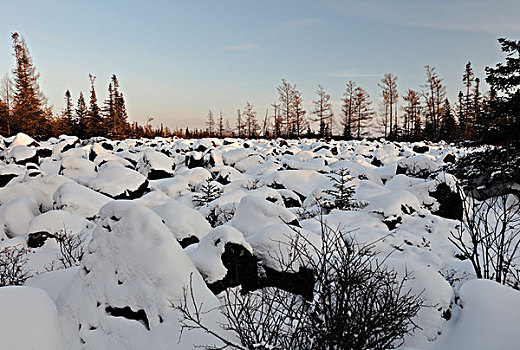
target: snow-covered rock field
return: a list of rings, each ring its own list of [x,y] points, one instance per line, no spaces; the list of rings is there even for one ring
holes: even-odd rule
[[[181,339],[180,313],[171,306],[183,298],[183,290],[191,283],[197,298],[208,312],[206,321],[217,333],[223,316],[218,312],[218,294],[227,288],[239,286],[249,291],[267,286],[282,268],[272,253],[289,254],[279,247],[296,229],[312,244],[319,246],[321,239],[320,210],[326,207],[323,219],[327,225],[348,232],[360,243],[374,242],[377,253],[387,258],[386,263],[397,271],[413,271],[414,279],[408,282],[412,290],[422,295],[426,305],[413,320],[419,327],[405,338],[405,349],[520,349],[520,291],[488,280],[477,280],[470,262],[459,260],[457,248],[447,239],[460,223],[463,202],[455,189],[457,179],[445,172],[446,166],[472,151],[444,144],[402,143],[383,141],[256,140],[226,139],[131,139],[120,141],[101,139],[80,140],[66,136],[38,142],[26,135],[21,134],[0,140],[0,250],[21,249],[27,277],[22,286],[0,287],[0,349],[191,349],[198,345],[215,343],[215,338],[201,330],[185,331]],[[341,168],[349,171],[353,188],[353,207],[347,210],[335,209],[329,194]],[[289,269],[296,278],[302,261],[295,261]],[[69,242],[74,251],[64,252],[62,242]],[[240,257],[240,264],[233,264],[232,254]]]

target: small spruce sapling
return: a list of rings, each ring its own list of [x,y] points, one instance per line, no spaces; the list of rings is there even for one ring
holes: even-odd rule
[[[352,182],[352,178],[348,169],[344,168],[340,168],[336,173],[330,174],[329,178],[333,181],[333,188],[325,191],[330,197],[330,202],[326,206],[331,209],[335,208],[342,210],[349,210],[354,207],[354,203],[352,198],[355,192],[355,187]]]
[[[198,207],[204,206],[204,205],[209,203],[218,198],[222,195],[222,191],[218,185],[214,183],[211,179],[207,179],[201,187],[201,192],[195,194],[193,200]]]

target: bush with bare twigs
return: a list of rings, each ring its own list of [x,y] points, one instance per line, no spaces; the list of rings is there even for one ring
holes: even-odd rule
[[[303,263],[313,271],[315,277],[310,300],[273,286],[244,294],[238,289],[228,289],[221,294],[221,311],[228,321],[221,326],[223,331],[232,332],[238,341],[230,341],[206,325],[201,305],[194,299],[192,286],[186,286],[183,301],[172,306],[182,314],[181,324],[184,330],[201,329],[213,335],[223,343],[222,347],[202,346],[207,349],[260,349],[389,349],[401,345],[405,335],[416,328],[413,319],[424,305],[421,295],[414,295],[406,282],[413,278],[408,271],[401,277],[385,264],[385,258],[374,254],[372,245],[359,244],[350,234],[329,227],[322,222],[322,243],[319,248],[302,235],[296,235],[287,248],[290,254],[279,254],[290,258],[283,262],[287,273],[294,262]]]
[[[504,194],[480,201],[469,195],[465,197],[465,203],[463,211],[463,219],[461,224],[455,232],[451,232],[450,240],[459,250],[459,258],[470,261],[477,278],[491,279],[499,283],[509,285],[516,289],[520,289],[520,200],[515,194]]]
[[[27,279],[31,277],[31,273],[27,268],[27,263],[28,259],[27,254],[31,251],[20,246],[9,246],[0,250],[0,286],[19,285],[24,284]]]

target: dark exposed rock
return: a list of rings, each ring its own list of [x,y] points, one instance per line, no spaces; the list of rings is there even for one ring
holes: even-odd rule
[[[38,248],[44,245],[44,244],[49,237],[53,237],[47,232],[42,231],[38,232],[30,233],[29,232],[27,242],[27,246],[30,248]]]
[[[259,288],[268,287],[276,287],[294,294],[300,295],[307,300],[312,300],[314,287],[316,280],[312,269],[301,267],[299,268],[298,272],[282,272],[263,266],[264,273],[266,274],[259,279]]]
[[[18,174],[1,174],[0,177],[0,187],[4,187],[14,178],[18,176]]]
[[[395,229],[398,225],[402,223],[402,218],[398,216],[392,216],[385,218],[381,221],[387,226],[390,231]]]
[[[201,155],[200,158],[198,155],[196,158],[194,154],[190,154],[186,156],[185,161],[185,165],[190,169],[198,167],[204,167],[204,159]]]
[[[37,152],[31,157],[23,159],[19,159],[14,162],[19,165],[24,165],[28,163],[34,163],[38,164],[39,158]]]
[[[199,241],[198,237],[194,236],[188,236],[190,237],[186,237],[179,241],[178,239],[178,243],[182,246],[180,247],[185,248],[188,246],[192,244],[198,243]]]
[[[46,158],[52,156],[53,151],[51,150],[53,149],[45,148],[39,148],[38,150],[37,148],[36,155],[40,158]],[[64,148],[67,147],[66,145]],[[64,152],[63,149],[62,152]]]
[[[284,204],[286,208],[290,208],[301,207],[302,203],[302,201],[299,196],[294,193],[293,191],[289,190],[279,190],[278,192],[282,197]]]
[[[316,153],[321,150],[324,149],[328,150],[331,148],[327,145],[322,145],[313,150],[314,153]]]
[[[413,147],[413,151],[417,153],[424,153],[429,152],[429,147],[425,145],[414,145]]]
[[[204,152],[208,149],[207,148],[205,145],[201,144],[199,144],[197,148],[193,150],[200,152]]]
[[[371,160],[371,164],[377,167],[379,167],[383,165],[383,164],[380,160],[375,157],[374,157],[372,161]]]
[[[173,172],[168,172],[164,170],[160,169],[161,170],[154,169],[150,169],[148,173],[147,178],[150,180],[156,180],[160,179],[169,178],[173,177]]]
[[[445,183],[441,183],[437,185],[436,191],[430,192],[429,191],[429,195],[437,200],[439,204],[439,209],[431,212],[434,214],[446,218],[456,220],[462,220],[463,216],[463,202],[460,194],[454,191]]]
[[[97,154],[93,149],[91,149],[89,155],[89,160],[93,162],[98,155]]]
[[[128,189],[126,190],[122,193],[118,195],[111,195],[106,193],[102,193],[112,198],[117,200],[120,199],[136,199],[141,197],[149,191],[149,184],[148,180],[145,180],[136,190],[132,190]]]
[[[288,292],[300,295],[308,300],[312,300],[315,281],[313,270],[301,266],[298,272],[281,272],[271,268],[264,266],[260,263],[258,258],[251,254],[244,246],[234,243],[228,242],[225,246],[225,250],[221,257],[223,263],[227,270],[226,276],[221,280],[208,285],[208,287],[214,294],[218,294],[227,289],[232,287],[241,286],[241,292],[245,293],[267,287],[274,287],[279,288]]]
[[[456,157],[455,155],[451,153],[448,153],[444,156],[443,161],[445,163],[455,163],[456,159]]]
[[[225,243],[225,250],[221,257],[223,264],[227,270],[225,277],[221,280],[208,285],[208,287],[214,294],[218,294],[228,288],[241,285],[243,292],[253,291],[259,288],[258,269],[258,259],[252,255],[250,251],[243,246],[232,242]]]
[[[114,147],[112,144],[106,142],[102,142],[104,143],[101,143],[101,146],[105,149],[111,151],[115,148]]]
[[[121,308],[109,306],[106,306],[105,311],[108,315],[115,317],[122,317],[131,320],[135,320],[142,324],[149,332],[150,330],[149,322],[146,313],[143,309],[139,309],[138,311],[134,311],[128,306]]]

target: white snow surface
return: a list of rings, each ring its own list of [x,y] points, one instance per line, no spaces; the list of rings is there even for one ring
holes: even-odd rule
[[[161,218],[150,209],[130,201],[112,201],[100,209],[100,220],[96,228],[81,267],[70,283],[58,298],[57,302],[63,334],[63,348],[104,349],[185,349],[193,344],[193,340],[202,341],[207,338],[200,332],[195,338],[183,337],[180,343],[176,343],[180,332],[177,312],[172,308],[171,303],[179,302],[183,295],[183,287],[192,284],[195,295],[208,309],[217,305],[218,301],[206,287],[200,275],[166,226],[162,222]],[[123,317],[112,316],[111,308],[128,308],[134,312],[144,312],[147,321],[130,319]]]
[[[332,210],[322,216],[327,225],[362,244],[373,244],[373,251],[401,275],[408,270],[415,278],[407,282],[414,293],[420,293],[430,307],[422,309],[414,320],[421,328],[406,336],[404,346],[409,349],[434,350],[519,349],[520,292],[490,281],[476,280],[470,262],[457,259],[457,248],[449,241],[450,233],[456,231],[461,222],[434,215],[440,204],[431,194],[441,182],[456,192],[457,179],[443,171],[445,155],[449,153],[458,158],[473,150],[444,143],[402,143],[386,141],[246,140],[228,138],[193,140],[166,138],[114,141],[98,138],[87,141],[65,136],[39,142],[21,133],[15,137],[1,139],[0,181],[0,249],[27,248],[28,233],[56,232],[65,227],[70,235],[86,234],[85,253],[79,266],[63,269],[55,264],[60,248],[55,240],[49,238],[44,245],[27,251],[27,267],[32,275],[23,287],[0,287],[0,349],[192,349],[196,345],[215,343],[215,339],[201,332],[186,332],[179,343],[179,315],[170,305],[179,301],[191,280],[197,300],[210,310],[220,303],[205,285],[222,279],[228,272],[221,258],[226,243],[231,242],[244,246],[266,267],[282,270],[280,259],[290,261],[290,243],[300,231],[317,248],[321,243],[321,226],[317,220],[318,202],[333,185],[331,178],[341,167],[349,170],[356,190],[354,196],[358,207],[348,210]],[[195,194],[208,179],[222,190],[222,196],[199,208],[193,200]],[[35,164],[21,165],[9,163],[34,154],[39,149],[52,150],[52,155]],[[150,187],[135,200],[115,200],[111,197],[134,191],[147,181]],[[189,154],[204,159],[203,166],[189,169],[185,160]],[[172,178],[146,180],[152,170],[164,170]],[[221,334],[216,322],[221,319],[217,311],[207,315],[207,323]],[[182,249],[178,241],[191,236],[201,240]],[[414,171],[396,176],[397,163]],[[293,261],[289,270],[296,271],[309,261]],[[418,155],[412,147],[426,145],[430,150]],[[424,170],[420,176],[433,172],[428,178],[419,178],[415,170]],[[286,209],[284,199],[293,206]]]
[[[54,303],[46,292],[37,288],[22,286],[10,286],[0,288],[0,333],[1,331],[0,343],[2,349],[21,349],[53,350],[60,349],[60,330],[56,308]]]

